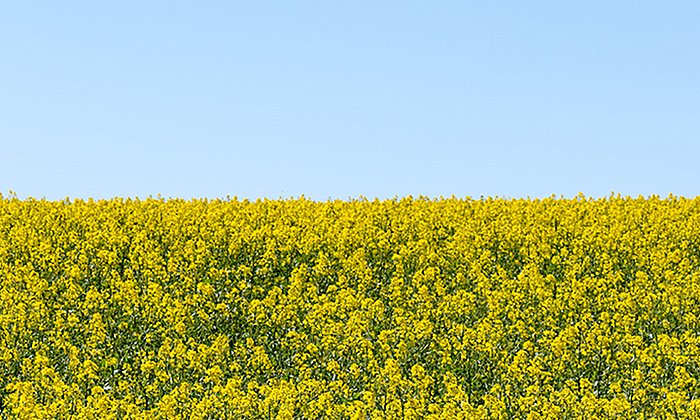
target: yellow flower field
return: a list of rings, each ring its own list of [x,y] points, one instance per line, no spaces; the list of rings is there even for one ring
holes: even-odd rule
[[[307,200],[191,200],[135,199],[43,201],[0,196],[0,418],[152,418],[409,419],[432,418],[700,418],[700,199],[624,197],[526,200],[417,198],[315,202]]]

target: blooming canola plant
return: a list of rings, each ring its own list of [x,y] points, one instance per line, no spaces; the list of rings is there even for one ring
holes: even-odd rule
[[[440,199],[414,198],[315,202],[304,199],[276,200],[228,200],[130,199],[49,201],[0,196],[0,416],[16,418],[352,418],[700,418],[700,199],[641,197],[514,199]]]

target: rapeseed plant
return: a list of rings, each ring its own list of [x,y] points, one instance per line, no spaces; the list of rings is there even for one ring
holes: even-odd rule
[[[232,200],[196,200],[132,199],[53,201],[0,197],[0,416],[16,418],[356,418],[700,418],[700,199],[626,197],[524,200],[407,198],[382,201]]]

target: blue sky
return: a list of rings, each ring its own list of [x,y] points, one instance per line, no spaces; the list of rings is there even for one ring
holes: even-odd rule
[[[126,196],[279,198],[303,195],[315,199],[417,195],[533,197],[587,195],[700,195],[700,3],[688,1],[582,2],[543,1],[413,2],[104,1],[6,1],[0,7],[0,192],[49,199]]]

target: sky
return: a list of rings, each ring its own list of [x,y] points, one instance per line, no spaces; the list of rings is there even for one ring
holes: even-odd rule
[[[0,2],[0,193],[45,199],[132,197],[226,198],[288,198],[303,195],[314,200],[419,196],[520,197],[639,195],[700,196],[700,3],[695,1],[585,1],[381,1],[24,1]]]

